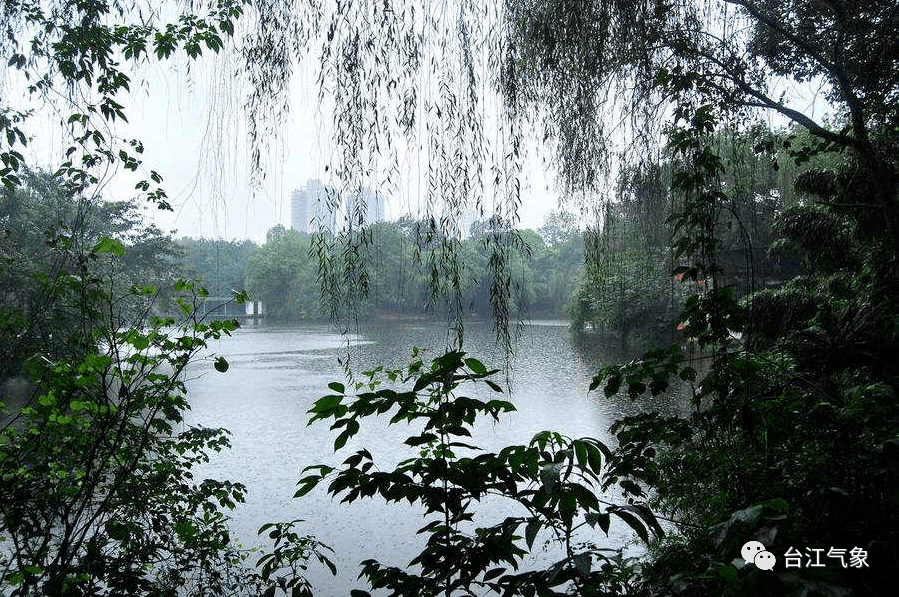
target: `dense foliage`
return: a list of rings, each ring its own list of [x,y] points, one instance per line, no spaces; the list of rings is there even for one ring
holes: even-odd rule
[[[224,512],[243,499],[244,487],[225,481],[193,478],[193,468],[229,443],[225,430],[183,426],[183,413],[188,407],[182,373],[208,340],[233,331],[236,322],[202,322],[193,315],[204,290],[176,280],[172,263],[179,253],[169,237],[143,222],[135,202],[105,203],[100,200],[102,187],[119,168],[134,172],[137,195],[164,209],[169,207],[159,173],[142,165],[143,142],[117,136],[113,123],[127,120],[124,96],[131,90],[134,65],[180,53],[195,59],[204,49],[218,51],[244,3],[213,3],[204,9],[167,11],[121,3],[13,1],[0,4],[0,50],[5,68],[0,100],[0,227],[0,276],[5,284],[0,297],[0,574],[3,595],[160,595],[252,592],[259,576],[242,565],[245,556],[230,540]],[[65,134],[49,145],[60,152],[36,160],[52,166],[52,174],[30,171],[36,147],[42,147],[46,123],[35,125],[36,114],[56,115]],[[159,317],[171,307],[157,304],[162,295],[171,296],[177,317]]]
[[[6,290],[0,296],[0,378],[4,392],[0,401],[0,579],[3,595],[113,595],[231,594],[251,590],[259,578],[242,563],[246,556],[231,541],[224,512],[243,500],[245,489],[237,483],[192,477],[194,468],[228,445],[228,431],[183,425],[183,413],[189,408],[182,372],[210,340],[234,331],[236,321],[202,322],[193,313],[205,290],[171,279],[172,241],[155,230],[142,228],[131,203],[97,203],[74,194],[56,178],[43,174],[29,174],[15,191],[3,190],[3,261],[0,271]],[[179,317],[157,317],[159,292],[149,281],[168,284]],[[220,357],[215,368],[228,369]]]
[[[708,211],[729,197],[719,177],[725,166],[707,134],[717,124],[711,109],[671,135],[675,153],[683,158],[683,175],[674,177],[673,189],[684,197],[684,209],[673,218],[686,232],[675,245],[678,255],[692,263],[677,270],[686,276],[710,281],[706,291],[687,300],[680,321],[701,352],[691,360],[678,348],[652,352],[631,363],[603,368],[593,382],[608,395],[625,388],[631,396],[663,393],[676,376],[692,383],[695,410],[689,417],[672,417],[650,412],[620,420],[613,427],[620,445],[610,461],[624,491],[639,498],[651,494],[656,508],[677,521],[678,533],[656,546],[643,574],[650,593],[772,595],[792,593],[888,595],[899,559],[895,548],[899,525],[893,506],[897,481],[895,443],[899,433],[899,404],[896,400],[897,320],[896,258],[888,220],[871,217],[871,200],[880,184],[890,184],[890,172],[870,171],[857,153],[845,151],[834,170],[813,167],[795,178],[796,203],[777,214],[772,230],[774,250],[791,247],[802,255],[806,271],[777,289],[760,290],[735,301],[736,290],[715,258],[723,239]],[[761,541],[781,563],[771,574],[734,557],[748,539]],[[854,550],[865,554],[866,564],[853,566],[838,558]],[[786,557],[799,553],[799,566],[786,567]],[[896,140],[886,135],[876,142],[895,146]],[[829,554],[819,563],[816,553]],[[738,342],[731,330],[743,333]]]
[[[244,288],[246,267],[250,256],[257,248],[256,244],[249,240],[231,241],[220,239],[214,239],[182,237],[176,241],[182,253],[181,257],[177,260],[178,266],[183,275],[200,280],[211,296],[220,297],[230,296],[232,292]]]
[[[897,168],[896,159],[896,2],[592,2],[521,4],[516,38],[526,76],[514,80],[538,106],[544,106],[548,132],[558,139],[563,172],[573,184],[585,181],[584,169],[605,153],[592,142],[609,87],[624,86],[625,111],[648,124],[664,123],[674,164],[672,175],[675,272],[686,279],[705,281],[707,290],[688,299],[680,319],[686,335],[700,347],[698,366],[677,348],[650,353],[633,363],[604,368],[594,382],[609,394],[625,389],[633,396],[665,392],[673,375],[694,384],[695,414],[675,419],[653,412],[620,421],[614,427],[620,443],[611,463],[632,495],[653,494],[657,506],[678,521],[676,534],[656,548],[644,572],[645,590],[653,594],[890,594],[897,564],[895,502],[896,381]],[[799,172],[778,184],[779,197],[796,199],[780,208],[767,236],[773,249],[793,248],[803,255],[807,273],[782,287],[752,294],[739,303],[722,256],[728,234],[720,228],[720,214],[739,192],[735,170],[715,136],[724,127],[746,128],[755,107],[779,112],[806,130],[805,134],[755,143],[755,152]],[[792,83],[818,79],[838,115],[836,123],[822,123],[791,103],[790,93],[775,93],[772,72]],[[870,567],[850,568],[830,559],[821,567],[808,565],[810,549],[853,549],[870,552]],[[734,558],[749,537],[762,541],[781,564],[771,574]],[[790,548],[803,554],[798,569],[781,567]],[[652,127],[640,130],[652,145]],[[744,334],[738,344],[730,330]]]
[[[600,225],[585,236],[587,259],[570,307],[573,330],[588,328],[616,333],[623,344],[637,346],[657,345],[660,338],[671,342],[675,328],[672,324],[687,297],[703,291],[706,279],[683,279],[683,273],[672,275],[675,267],[687,261],[676,256],[679,247],[691,243],[692,230],[678,230],[671,215],[679,210],[680,197],[672,189],[672,175],[677,166],[669,152],[660,164],[625,168],[615,189],[615,199],[604,206]],[[795,207],[798,200],[791,184],[799,174],[813,168],[833,167],[835,159],[820,155],[809,156],[798,165],[790,148],[801,147],[810,139],[800,130],[773,131],[761,124],[743,132],[732,129],[719,130],[707,140],[720,157],[724,171],[719,174],[719,185],[727,191],[713,214],[720,282],[732,286],[738,298],[769,286],[776,286],[801,271],[800,259],[794,248],[780,242],[773,252],[767,250],[775,240],[775,217],[787,207]]]
[[[77,344],[71,341],[70,335],[79,333],[85,316],[79,312],[77,294],[74,290],[88,270],[109,296],[126,296],[132,285],[154,284],[161,288],[170,287],[177,277],[171,261],[180,255],[177,246],[154,225],[145,225],[134,202],[109,203],[81,196],[73,197],[68,187],[50,173],[29,171],[21,175],[22,181],[17,188],[0,190],[0,282],[4,286],[0,328],[6,337],[15,339],[0,363],[0,378],[20,374],[21,358],[32,350],[40,350],[54,357],[62,357]],[[128,247],[128,251],[114,259],[92,252],[102,237]],[[115,308],[118,317],[135,315],[135,304],[125,301]]]

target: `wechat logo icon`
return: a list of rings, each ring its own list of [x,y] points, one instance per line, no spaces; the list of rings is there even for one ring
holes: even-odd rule
[[[776,558],[773,553],[767,551],[764,545],[757,541],[748,541],[742,546],[741,553],[742,558],[749,564],[753,564],[758,568],[762,570],[772,570],[776,562]]]

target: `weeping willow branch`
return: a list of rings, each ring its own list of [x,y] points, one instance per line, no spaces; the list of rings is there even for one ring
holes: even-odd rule
[[[403,193],[421,207],[416,219],[430,222],[416,249],[438,243],[441,249],[418,261],[431,279],[430,304],[444,306],[452,325],[461,330],[458,257],[454,243],[463,211],[471,209],[515,223],[523,200],[521,184],[527,135],[536,129],[551,148],[561,188],[570,196],[581,197],[583,211],[609,200],[612,183],[627,167],[661,162],[660,140],[673,115],[675,95],[720,108],[722,118],[737,130],[753,125],[764,111],[777,111],[826,141],[872,154],[865,135],[872,123],[894,120],[884,83],[899,79],[895,48],[886,42],[873,53],[865,51],[874,32],[879,40],[897,27],[887,0],[871,0],[859,15],[843,9],[843,2],[702,0],[504,0],[500,2],[365,0],[332,4],[315,0],[258,0],[253,22],[245,29],[243,53],[247,61],[249,126],[255,172],[260,171],[264,145],[277,130],[290,104],[285,101],[291,78],[304,58],[314,63],[319,105],[329,108],[333,143],[327,173],[336,192],[329,196],[329,208],[337,210],[365,187],[395,197]],[[353,309],[352,293],[365,293],[369,236],[354,213],[347,213],[343,228],[360,232],[320,237],[315,244],[323,296],[335,316]],[[826,98],[851,116],[854,133],[831,130],[802,110],[772,96],[768,85],[773,74],[792,86],[818,78],[826,83]],[[502,243],[488,243],[498,342],[508,345],[508,271]]]

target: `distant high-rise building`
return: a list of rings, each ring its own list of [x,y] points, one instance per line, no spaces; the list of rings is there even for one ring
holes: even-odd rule
[[[309,233],[317,232],[321,229],[334,233],[337,228],[337,221],[336,212],[329,209],[328,203],[327,190],[319,180],[309,180],[302,189],[295,189],[291,194],[291,228],[300,232]]]
[[[362,224],[367,225],[386,220],[386,202],[384,196],[379,193],[374,193],[364,188],[361,194],[348,196],[345,203],[346,215],[346,220],[351,227],[356,227]],[[364,210],[362,206],[364,200]]]
[[[295,189],[291,194],[291,227],[299,232],[312,233],[322,229],[335,233],[340,229],[356,228],[361,224],[367,225],[386,220],[386,201],[383,195],[364,189],[361,194],[347,196],[341,203],[341,225],[338,226],[338,210],[331,210],[328,206],[328,194],[330,190],[323,186],[319,180],[309,180],[302,189]],[[360,198],[365,200],[364,210]]]

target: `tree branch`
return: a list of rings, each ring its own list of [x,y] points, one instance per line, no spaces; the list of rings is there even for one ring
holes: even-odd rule
[[[751,85],[735,73],[733,68],[726,64],[719,58],[696,47],[697,56],[709,61],[719,68],[720,72],[716,76],[731,82],[747,95],[758,101],[752,102],[731,97],[734,102],[748,106],[774,110],[789,118],[798,124],[804,127],[811,133],[816,136],[844,147],[852,147],[860,149],[862,144],[858,138],[828,130],[805,114],[772,99],[764,93]],[[715,85],[720,91],[725,92],[720,86]]]
[[[723,2],[743,7],[750,15],[779,34],[783,36],[832,75],[837,82],[851,115],[853,129],[855,134],[855,141],[851,144],[860,150],[868,145],[867,129],[865,124],[864,113],[860,100],[855,93],[844,69],[835,62],[828,59],[820,49],[810,42],[791,31],[780,21],[764,13],[758,5],[748,0],[722,0]],[[801,121],[789,116],[805,126]],[[773,104],[772,108],[777,109]],[[765,98],[770,102],[770,98]]]

